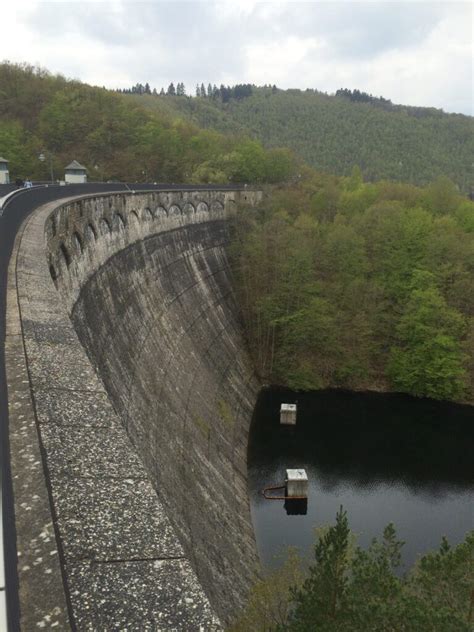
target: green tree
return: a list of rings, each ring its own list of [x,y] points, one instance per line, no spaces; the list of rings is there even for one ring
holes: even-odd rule
[[[403,542],[398,540],[394,526],[390,524],[385,528],[381,542],[375,538],[367,549],[353,548],[347,522],[341,509],[336,518],[336,523],[315,545],[316,564],[310,566],[307,579],[298,587],[292,588],[293,608],[287,622],[279,627],[280,632],[379,632],[471,632],[474,614],[474,532],[469,533],[464,541],[452,550],[444,538],[438,552],[429,553],[420,559],[407,578],[397,576],[396,570],[400,563]]]
[[[465,232],[474,233],[474,202],[465,200],[457,207],[455,215],[456,220]]]
[[[422,557],[410,574],[408,581],[408,589],[439,622],[437,630],[471,630],[474,623],[474,531],[470,531],[463,542],[452,548],[444,537],[438,551],[431,552]]]
[[[348,191],[355,191],[363,186],[363,177],[361,169],[358,165],[354,165],[352,169],[350,177],[346,181],[346,187]]]
[[[380,540],[374,538],[369,547],[364,549],[355,545],[355,536],[350,532],[346,514],[341,507],[337,515],[335,524],[317,530],[314,551],[314,561],[307,569],[291,549],[286,563],[280,568],[257,580],[251,591],[248,604],[228,632],[471,632],[474,621],[474,530],[467,534],[464,541],[452,548],[444,537],[438,551],[432,551],[421,557],[410,571],[402,577],[399,572],[403,542],[398,539],[394,524],[387,525]]]
[[[190,180],[192,183],[227,184],[228,182],[228,177],[226,173],[215,166],[212,161],[205,161],[197,166],[193,171]]]
[[[288,621],[291,605],[290,587],[300,586],[304,576],[301,564],[301,560],[295,550],[289,549],[286,559],[281,567],[267,574],[262,578],[256,581],[250,593],[247,606],[227,632],[275,632],[281,626],[285,625]]]
[[[443,214],[453,212],[458,206],[462,199],[457,190],[453,182],[445,176],[440,176],[431,184],[427,187],[425,195],[425,205],[430,211],[436,214]]]
[[[433,274],[417,271],[414,275],[411,293],[405,309],[396,329],[398,344],[392,347],[387,369],[394,388],[420,396],[432,397],[438,399],[453,399],[460,398],[465,390],[466,372],[464,365],[465,357],[462,352],[461,339],[466,326],[462,315],[449,307],[435,285]]]
[[[302,307],[288,314],[270,320],[270,326],[275,328],[279,338],[279,342],[272,368],[274,375],[293,389],[312,390],[326,387],[330,384],[340,349],[338,338],[337,322],[333,307],[323,298],[317,296],[317,285],[312,292],[313,296],[309,296]]]
[[[386,629],[392,629],[396,626],[399,613],[396,606],[401,594],[401,582],[394,574],[394,570],[400,566],[402,542],[397,540],[394,526],[390,524],[384,529],[382,541],[373,540],[368,550],[358,548],[353,559],[349,608],[351,615],[347,618],[352,621],[356,629],[362,629],[365,624],[367,630]]]
[[[37,156],[39,152],[35,146],[35,141],[24,129],[18,121],[11,121],[5,120],[0,122],[0,155],[9,161],[9,166],[10,176],[12,179],[19,176],[24,178],[28,176],[33,177],[33,174],[40,174],[40,168],[37,160]]]
[[[289,624],[286,629],[296,632],[307,632],[311,630],[336,630],[336,621],[344,612],[347,607],[348,574],[350,559],[350,532],[346,513],[341,507],[336,516],[336,522],[317,542],[314,549],[315,564],[309,568],[308,578],[304,582],[301,588],[293,590],[294,609],[291,615]]]
[[[311,212],[319,221],[333,221],[337,212],[340,207],[341,192],[337,182],[332,178],[323,183],[323,184],[311,197]]]
[[[392,309],[399,311],[405,302],[411,289],[413,270],[424,267],[428,245],[433,227],[433,217],[426,210],[417,208],[411,209],[404,208],[398,201],[394,202],[383,201],[374,204],[358,219],[354,221],[358,231],[365,235],[366,248],[372,275],[383,287]]]
[[[267,150],[264,168],[264,178],[266,182],[273,183],[279,183],[287,181],[294,175],[296,167],[295,157],[291,151],[287,149],[280,148],[278,149]]]
[[[229,179],[235,182],[262,182],[265,178],[266,156],[263,147],[257,141],[249,140],[245,140],[237,144],[237,145],[232,153],[224,157],[223,162],[224,169],[228,173]]]

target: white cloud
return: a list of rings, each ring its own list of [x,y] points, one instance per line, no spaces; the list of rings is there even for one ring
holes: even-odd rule
[[[472,22],[468,19],[464,21],[460,15],[447,14],[436,26],[426,38],[420,42],[414,42],[403,48],[390,51],[371,61],[366,79],[368,90],[392,98],[394,102],[443,108],[449,111],[461,111],[472,114],[473,64],[472,59]]]
[[[324,48],[324,43],[316,38],[298,38],[291,36],[277,41],[266,42],[251,44],[246,47],[246,56],[247,74],[249,82],[259,85],[277,83],[281,85],[291,86],[293,82],[301,83],[301,66],[309,57],[316,58]]]
[[[171,82],[184,81],[191,91],[197,82],[230,83],[247,82],[276,84],[280,87],[309,87],[333,93],[339,87],[358,88],[402,103],[440,107],[448,111],[472,112],[472,65],[473,43],[472,26],[473,8],[470,2],[370,2],[257,2],[253,0],[205,2],[23,2],[9,7],[10,21],[0,40],[0,59],[37,63],[53,71],[99,85],[119,87],[147,81],[158,88]]]
[[[389,98],[396,103],[438,107],[450,111],[472,113],[473,67],[472,4],[464,3],[383,3],[365,3],[353,2],[348,12],[349,3],[313,4],[298,13],[299,32],[313,32],[313,37],[276,37],[248,47],[249,75],[264,83],[274,83],[283,87],[315,88],[332,93],[340,87],[356,88]],[[287,24],[291,15],[291,7],[287,7]]]

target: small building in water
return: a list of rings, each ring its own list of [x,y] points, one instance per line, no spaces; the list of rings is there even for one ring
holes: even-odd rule
[[[305,469],[299,468],[301,469],[286,469],[286,497],[291,498],[306,499],[308,495],[308,477]]]
[[[9,170],[8,166],[9,164],[8,160],[4,159],[5,158],[0,157],[0,184],[7,184],[10,182],[9,175]]]
[[[87,183],[87,169],[83,166],[77,161],[73,160],[65,169],[65,183]]]
[[[282,403],[280,409],[280,424],[285,425],[296,425],[296,420],[297,408],[296,404],[292,404]]]

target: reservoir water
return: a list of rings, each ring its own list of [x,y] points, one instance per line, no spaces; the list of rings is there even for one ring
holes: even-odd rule
[[[311,556],[315,527],[333,523],[340,504],[347,510],[351,529],[357,534],[357,544],[366,547],[374,537],[380,537],[385,526],[390,522],[394,523],[399,538],[404,541],[402,571],[408,569],[421,554],[438,547],[443,535],[453,544],[459,543],[474,526],[474,408],[395,394],[359,393],[332,390],[301,394],[282,389],[271,388],[261,391],[255,411],[250,433],[248,460],[249,466],[249,487],[252,515],[260,557],[264,566],[276,567],[288,546],[296,546],[302,555]],[[283,501],[267,500],[260,493],[265,486],[283,484],[286,468],[306,468],[309,479],[309,495],[306,515],[288,515]],[[296,403],[298,407],[297,427],[279,426],[280,403]]]

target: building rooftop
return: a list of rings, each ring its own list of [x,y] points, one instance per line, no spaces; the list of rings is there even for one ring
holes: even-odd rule
[[[287,480],[291,481],[295,481],[299,480],[303,481],[307,481],[308,479],[305,469],[299,468],[301,469],[287,469],[286,472],[286,476]]]
[[[74,160],[70,163],[70,164],[65,167],[65,169],[81,169],[87,171],[86,167],[82,166],[78,161]]]
[[[4,163],[8,163],[9,161],[1,157],[0,158],[0,162]]]

